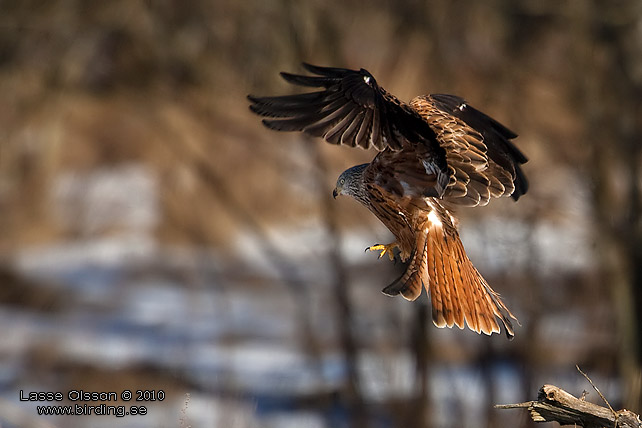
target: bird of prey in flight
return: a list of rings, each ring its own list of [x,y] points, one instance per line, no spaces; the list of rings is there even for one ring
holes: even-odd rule
[[[264,117],[263,124],[271,129],[282,131],[302,131],[332,143],[367,149],[373,146],[378,152],[371,163],[350,167],[339,176],[333,195],[349,195],[364,205],[394,234],[395,241],[386,245],[372,245],[368,249],[393,258],[396,253],[407,266],[403,275],[382,290],[386,295],[401,295],[408,300],[416,300],[424,287],[432,304],[432,320],[437,327],[467,326],[478,333],[492,334],[500,331],[500,321],[510,339],[514,334],[511,318],[517,320],[468,258],[457,230],[458,222],[453,211],[458,206],[484,206],[493,198],[510,195],[515,201],[528,190],[528,184],[520,165],[528,160],[511,141],[516,134],[492,118],[469,105],[464,99],[452,95],[434,94],[419,96],[405,103],[383,89],[368,71],[303,65],[313,76],[280,73],[287,82],[320,90],[301,94],[269,97],[249,96],[252,111]]]

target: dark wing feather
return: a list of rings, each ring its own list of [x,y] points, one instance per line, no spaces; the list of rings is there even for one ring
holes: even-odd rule
[[[441,146],[445,149],[450,176],[450,181],[444,195],[446,201],[459,205],[474,206],[487,204],[491,197],[511,195],[516,199],[527,191],[528,185],[519,165],[525,162],[527,158],[509,141],[517,135],[498,122],[466,104],[463,99],[450,95],[432,95],[417,97],[411,101],[411,105],[429,124],[433,129]]]
[[[359,71],[339,68],[321,67],[303,64],[305,68],[316,76],[306,76],[287,73],[281,73],[284,79],[291,83],[303,86],[325,88],[320,91],[302,94],[270,97],[247,96],[253,102],[250,107],[253,112],[272,119],[264,119],[263,123],[269,128],[284,131],[302,131],[314,136],[319,136],[332,143],[367,148],[374,146],[379,152],[387,148],[396,151],[410,145],[420,144],[427,148],[430,153],[430,160],[445,172],[446,168],[445,152],[436,141],[434,131],[412,108],[381,88],[370,73],[363,69]]]
[[[511,194],[512,198],[516,200],[528,191],[528,182],[522,170],[520,165],[526,163],[528,159],[510,140],[515,139],[518,135],[491,117],[469,105],[464,99],[453,95],[441,94],[431,94],[430,97],[437,108],[460,119],[482,135],[489,159],[501,169],[509,173],[513,180],[514,190]]]

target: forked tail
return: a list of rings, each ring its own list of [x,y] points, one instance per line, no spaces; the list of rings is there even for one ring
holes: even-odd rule
[[[513,338],[514,332],[510,318],[518,321],[501,300],[500,295],[493,290],[474,266],[466,254],[463,245],[455,228],[447,217],[442,215],[437,217],[434,210],[427,217],[423,232],[417,232],[416,247],[404,274],[389,286],[383,289],[383,293],[392,296],[400,294],[407,300],[414,300],[419,297],[423,286],[430,295],[433,323],[440,328],[456,325],[462,330],[466,324],[471,330],[489,335],[500,332],[499,319],[504,327],[508,338]]]

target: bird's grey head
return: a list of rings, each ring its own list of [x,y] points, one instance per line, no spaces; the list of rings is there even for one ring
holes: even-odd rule
[[[363,187],[363,173],[365,169],[369,164],[362,164],[360,165],[354,166],[344,171],[337,180],[336,186],[333,192],[333,197],[335,198],[340,195],[345,195],[350,196],[360,201],[365,203],[364,199],[366,196]]]

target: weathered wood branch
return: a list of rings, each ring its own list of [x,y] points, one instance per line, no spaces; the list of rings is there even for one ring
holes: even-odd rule
[[[587,428],[641,428],[642,424],[638,415],[626,409],[616,411],[588,402],[583,399],[577,398],[565,391],[553,385],[543,385],[539,392],[537,401],[514,404],[496,405],[495,408],[503,409],[522,408],[527,408],[534,422],[547,422],[554,421],[562,425],[575,425]]]

